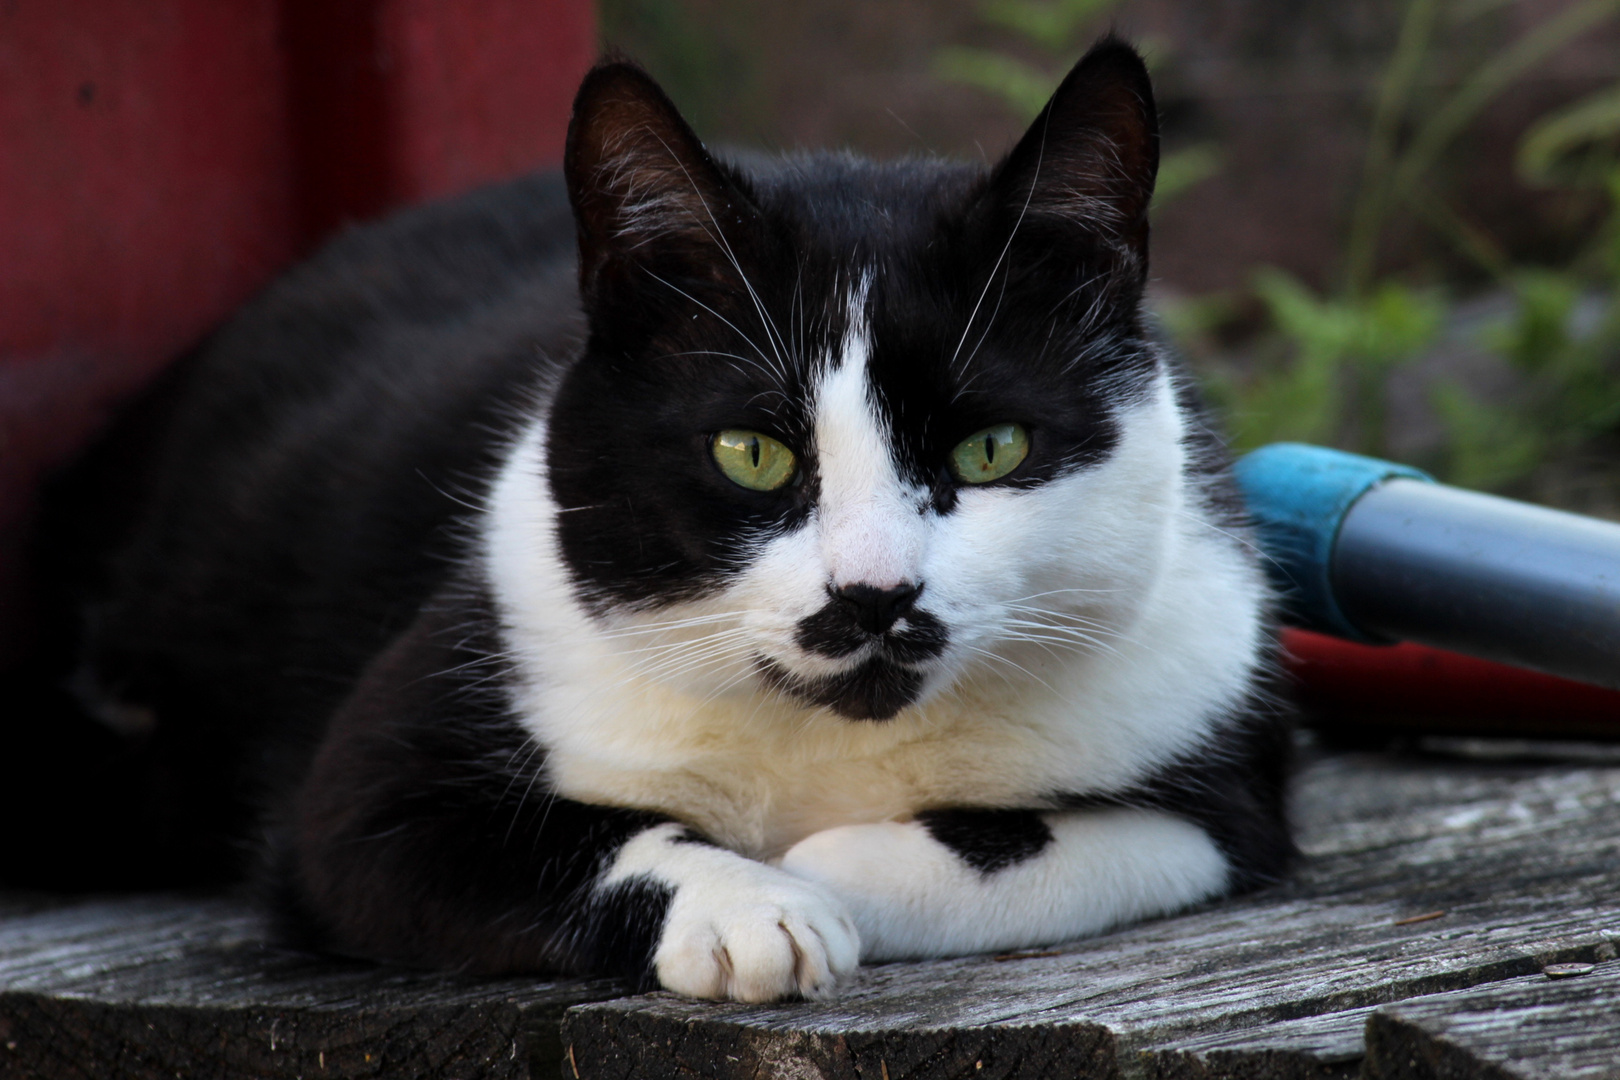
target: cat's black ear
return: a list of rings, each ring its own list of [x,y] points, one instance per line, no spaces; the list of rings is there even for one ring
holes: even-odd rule
[[[1157,116],[1146,66],[1133,48],[1112,35],[1097,43],[1070,71],[1021,140],[995,170],[981,206],[1012,228],[1018,223],[1077,228],[1121,252],[1133,254],[1145,270],[1148,233],[1148,211],[1158,167],[1159,143]]]
[[[599,64],[587,74],[576,97],[568,135],[563,167],[578,226],[582,292],[591,297],[604,270],[627,258],[639,258],[681,247],[711,249],[725,244],[725,236],[752,208],[718,167],[658,84],[636,65],[619,59]]]

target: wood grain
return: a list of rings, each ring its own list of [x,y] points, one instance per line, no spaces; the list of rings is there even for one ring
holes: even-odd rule
[[[16,894],[0,897],[0,1077],[392,1077],[745,1078],[1107,1078],[1111,1080],[1394,1080],[1538,1077],[1586,1080],[1603,1076],[1614,1035],[1620,904],[1620,767],[1494,764],[1351,754],[1317,760],[1300,775],[1295,808],[1306,859],[1290,882],[1261,894],[1014,959],[985,957],[868,967],[836,1001],[759,1006],[698,1004],[663,993],[630,998],[613,981],[477,980],[344,962],[273,948],[253,908],[238,900],[170,895],[82,901]],[[1597,963],[1593,973],[1554,983],[1539,973],[1545,963]],[[1548,1053],[1514,1031],[1539,1031]]]
[[[1372,1007],[1345,1010],[1260,1026],[1185,1037],[1161,1043],[1142,1054],[1141,1073],[1152,1080],[1358,1080],[1364,1055],[1364,1032]]]
[[[266,931],[251,906],[230,900],[155,896],[58,905],[8,917],[0,926],[0,1077],[104,1078],[109,1077],[501,1077],[556,1076],[561,1053],[556,1028],[562,1011],[571,1004],[622,993],[622,987],[609,981],[475,980],[335,961],[266,946]]]
[[[1367,1073],[1369,1080],[1418,1080],[1455,1076],[1526,1080],[1557,1077],[1561,1080],[1617,1080],[1620,1076],[1620,962],[1601,963],[1592,973],[1555,981],[1539,975],[1510,980],[1474,990],[1399,1003],[1372,1015],[1368,1031]]]
[[[1377,1005],[1535,974],[1549,961],[1600,959],[1620,938],[1620,769],[1523,767],[1351,756],[1320,761],[1300,777],[1298,815],[1307,859],[1292,882],[1263,894],[1062,947],[1058,955],[1003,962],[982,958],[871,967],[835,1002],[775,1006],[701,1005],[662,995],[582,1006],[566,1016],[563,1029],[580,1076],[799,1076],[759,1066],[797,1048],[903,1033],[947,1033],[960,1044],[994,1046],[999,1060],[1020,1063],[1005,1075],[1088,1077],[1354,1075],[1361,1053],[1352,1032]],[[1086,1037],[1097,1050],[1086,1061],[1047,1065],[1050,1026],[1111,1035]],[[801,1049],[795,1058],[815,1077],[876,1077],[860,1060]],[[1443,917],[1398,926],[1405,917],[1439,910]]]

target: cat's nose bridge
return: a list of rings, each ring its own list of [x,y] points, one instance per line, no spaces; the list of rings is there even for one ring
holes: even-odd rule
[[[857,586],[886,591],[920,581],[926,541],[926,522],[899,491],[876,493],[867,498],[825,508],[820,520],[822,557],[831,590]]]
[[[864,338],[856,336],[843,363],[827,372],[817,390],[816,449],[819,475],[817,519],[823,567],[831,589],[860,585],[886,590],[920,579],[927,529],[900,475],[886,421],[877,406],[866,370]]]

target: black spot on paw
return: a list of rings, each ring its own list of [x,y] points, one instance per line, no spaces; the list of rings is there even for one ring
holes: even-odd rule
[[[947,809],[922,812],[916,816],[933,838],[981,873],[990,874],[1033,857],[1046,848],[1053,840],[1053,833],[1038,812],[1025,810]]]

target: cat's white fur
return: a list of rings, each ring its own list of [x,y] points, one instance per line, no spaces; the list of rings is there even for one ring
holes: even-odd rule
[[[671,824],[651,828],[625,844],[604,882],[605,888],[641,876],[674,886],[671,906],[652,962],[663,987],[695,997],[766,1001],[797,993],[810,997],[824,997],[858,966],[861,938],[843,902],[827,888],[718,848],[682,841],[680,826]]]
[[[870,959],[934,957],[1050,944],[1185,905],[1225,886],[1226,869],[1223,857],[1199,827],[1158,812],[1132,808],[1046,814],[1054,841],[1039,855],[985,875],[936,842],[918,822],[887,822],[842,826],[813,834],[791,849],[780,864],[791,874],[826,887],[847,906],[860,930],[864,956]]]
[[[667,609],[593,617],[575,596],[554,537],[558,512],[545,485],[544,419],[516,445],[493,491],[485,534],[487,562],[519,681],[516,708],[546,752],[547,782],[569,798],[668,812],[737,854],[650,837],[627,844],[610,876],[642,875],[673,887],[675,900],[655,964],[666,985],[705,997],[820,991],[820,963],[835,980],[845,969],[834,946],[822,947],[821,960],[782,962],[814,948],[806,940],[745,950],[761,967],[718,976],[725,950],[705,952],[694,941],[754,940],[762,911],[784,909],[780,933],[852,915],[866,958],[944,954],[1054,942],[1191,903],[1222,891],[1229,869],[1213,842],[1193,824],[1148,811],[1054,811],[1046,815],[1056,841],[1034,858],[987,876],[965,865],[911,819],[921,809],[957,807],[1042,807],[1056,794],[1117,791],[1204,745],[1213,725],[1246,695],[1259,654],[1263,584],[1236,542],[1209,523],[1188,481],[1182,417],[1168,374],[1119,419],[1120,439],[1106,460],[1035,488],[964,487],[952,514],[936,515],[900,478],[867,380],[865,323],[857,319],[815,393],[819,503],[804,526],[762,542],[746,569],[715,595]],[[767,690],[755,670],[762,654],[795,675],[823,675],[861,662],[810,655],[793,642],[795,624],[826,604],[828,583],[886,585],[923,583],[923,606],[948,626],[951,644],[930,667],[920,700],[885,722],[852,721]],[[733,887],[759,902],[732,904]]]

